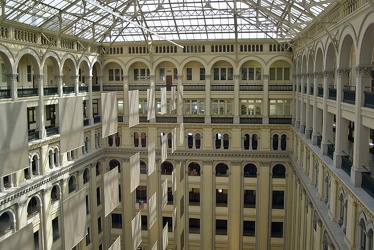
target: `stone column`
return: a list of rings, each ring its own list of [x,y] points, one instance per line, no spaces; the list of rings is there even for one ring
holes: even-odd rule
[[[315,234],[316,234],[314,238],[314,249],[317,250],[322,250],[321,247],[322,243],[321,245],[322,239],[322,221],[318,218],[317,220]]]
[[[103,92],[103,76],[97,76],[97,83],[100,87],[100,92]]]
[[[313,110],[312,129],[312,144],[315,145],[317,144],[317,138],[320,134],[322,132],[321,129],[321,118],[320,120],[317,104],[318,90],[318,86],[322,83],[323,73],[321,72],[315,72],[314,75],[314,83],[313,106]]]
[[[263,119],[262,123],[265,124],[269,124],[269,75],[263,75],[263,106],[262,113]]]
[[[342,162],[343,150],[346,150],[348,148],[347,139],[347,130],[348,124],[345,119],[342,118],[341,104],[343,101],[343,93],[344,85],[347,85],[349,80],[349,75],[350,69],[337,69],[336,72],[337,81],[336,112],[336,125],[335,140],[334,144],[335,148],[333,159],[334,166],[340,169]]]
[[[183,107],[184,103],[183,99],[183,95],[182,95],[179,93],[178,93],[180,89],[183,85],[183,75],[178,75],[178,84],[177,91],[178,95],[177,102],[177,123],[183,123]]]
[[[153,89],[155,92],[156,87],[155,86],[155,75],[150,75],[150,89]],[[156,118],[153,118],[148,121],[151,123],[156,123]],[[155,99],[155,109],[157,105],[156,100]],[[157,115],[157,110],[155,112]],[[177,104],[178,106],[178,103]]]
[[[12,99],[12,101],[16,101],[18,97],[17,86],[17,78],[18,74],[17,73],[15,74],[6,74],[8,86],[8,88],[10,91],[10,96]]]
[[[302,74],[300,78],[301,91],[300,92],[300,111],[299,109],[300,115],[300,127],[299,132],[304,133],[305,133],[306,119],[306,111],[305,107],[306,105],[304,101],[305,101],[305,97],[304,90],[306,84],[305,83],[307,79],[307,74]]]
[[[242,236],[243,234],[241,226],[242,222],[243,198],[242,200],[243,194],[243,179],[242,162],[240,161],[238,162],[232,162],[232,165],[229,178],[229,188],[228,193],[229,191],[228,223],[228,249],[242,249]]]
[[[62,97],[63,95],[63,75],[54,75],[55,83],[56,81],[57,91],[58,97]]]
[[[313,117],[312,119],[313,112],[312,108],[310,104],[310,99],[312,99],[310,94],[311,90],[311,85],[313,85],[313,73],[308,73],[307,76],[307,84],[306,99],[305,97],[306,103],[306,118],[305,122],[306,122],[305,132],[306,138],[310,139],[311,138],[313,122]]]
[[[239,96],[240,90],[240,84],[239,86],[240,75],[238,74],[236,75],[234,75],[234,108],[234,114],[233,123],[236,124],[240,124],[240,100]]]
[[[124,123],[128,123],[129,121],[129,101],[128,97],[129,89],[129,77],[128,75],[124,75],[123,78],[123,121]]]
[[[295,85],[295,112],[296,116],[295,121],[295,129],[298,130],[299,130],[300,126],[300,101],[299,82],[301,77],[298,73],[298,75],[296,75],[294,79]]]
[[[74,87],[74,92],[76,96],[79,94],[79,76],[77,75],[73,76],[70,77],[70,78]]]
[[[305,239],[306,245],[305,243],[306,249],[307,250],[312,250],[313,231],[313,204],[309,201],[307,201],[306,210],[307,214],[306,217],[306,235]]]
[[[52,249],[52,245],[54,240],[53,237],[52,221],[51,212],[51,195],[52,185],[41,192],[42,194],[42,201],[43,205],[41,209],[41,219],[43,219],[43,224],[41,221],[41,225],[43,225],[43,230],[44,238],[43,236],[44,245],[44,249]],[[60,216],[58,216],[58,221],[59,225],[63,224],[63,221],[62,221]],[[59,232],[61,236],[61,232],[59,231]]]
[[[205,88],[205,122],[206,124],[210,124],[211,122],[211,75],[205,75],[205,81],[206,79]]]
[[[44,114],[44,89],[43,82],[44,76],[42,75],[34,75],[38,88],[38,93],[39,97],[38,102],[37,123],[38,124],[37,128],[39,132],[39,139],[42,139],[46,137],[45,123]]]
[[[296,108],[297,90],[296,76],[295,73],[292,77],[293,93],[292,105],[294,108],[292,110],[292,123],[295,127],[296,129]]]
[[[357,204],[354,198],[349,194],[347,196],[348,199],[347,204],[347,214],[346,231],[346,235],[344,239],[344,240],[348,247],[348,249],[352,249],[355,245],[356,234],[356,230],[357,224],[356,226],[357,218]]]
[[[355,139],[353,151],[353,164],[351,170],[351,181],[353,185],[357,187],[361,186],[362,178],[362,172],[368,172],[364,167],[369,168],[369,152],[361,149],[368,149],[369,128],[362,125],[361,113],[361,109],[364,105],[364,93],[365,87],[371,86],[371,71],[373,66],[357,66],[356,69],[356,77],[355,116],[355,122],[354,139]]]
[[[335,178],[334,175],[331,175],[330,178],[331,185],[329,197],[329,209],[328,213],[331,220],[333,221],[337,221],[337,212],[338,196],[338,192],[337,187],[338,189],[338,183]]]
[[[201,238],[201,249],[214,249],[215,236],[213,230],[215,223],[214,224],[215,212],[215,203],[214,198],[213,189],[215,178],[214,170],[211,162],[203,162],[203,166],[201,172],[202,177],[201,178],[202,182],[201,187],[201,217],[200,224],[201,230],[200,228]]]
[[[329,93],[329,86],[334,80],[334,71],[324,71],[324,75],[323,92],[324,90],[323,99],[323,117],[322,132],[321,153],[325,155],[327,154],[327,145],[329,144],[328,140],[331,139],[331,135],[332,133],[331,129],[332,122],[330,117],[329,116],[327,108],[327,101]]]
[[[86,78],[86,80],[88,84],[88,88],[89,98],[87,104],[86,111],[86,115],[89,120],[89,125],[93,125],[94,123],[92,105],[93,96],[92,87],[92,75],[87,75]]]

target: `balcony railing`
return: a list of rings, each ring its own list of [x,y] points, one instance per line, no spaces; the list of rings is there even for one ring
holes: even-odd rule
[[[10,98],[10,90],[8,89],[2,89],[4,90],[0,90],[0,99]]]
[[[101,116],[95,116],[94,119],[94,124],[102,122],[101,121]]]
[[[79,92],[88,92],[88,86],[79,86]]]
[[[45,87],[44,90],[44,94],[45,96],[52,95],[56,95],[58,91],[58,88],[56,87]]]
[[[240,120],[240,124],[262,124],[262,118],[253,118],[245,117],[241,117]]]
[[[327,145],[327,155],[329,158],[333,160],[333,156],[335,149],[334,144],[331,143]]]
[[[292,122],[292,118],[269,118],[269,124],[291,124]]]
[[[205,91],[205,85],[183,85],[183,90],[186,91]]]
[[[66,94],[74,93],[75,91],[74,90],[74,86],[63,86],[63,93]]]
[[[374,92],[364,92],[365,96],[364,106],[370,108],[374,109]]]
[[[130,91],[134,90],[145,91],[150,88],[150,85],[148,84],[144,84],[140,85],[136,84],[137,85],[133,84],[129,84],[129,89]]]
[[[177,123],[177,117],[171,117],[157,116],[156,118],[156,122],[159,123]]]
[[[35,140],[39,139],[39,132],[35,130],[31,131],[28,131],[28,140],[29,142]]]
[[[269,85],[269,91],[292,91],[293,89],[293,85]]]
[[[95,92],[100,92],[100,85],[92,85],[92,91]]]
[[[139,116],[139,122],[142,123],[148,123],[149,122],[147,116]]]
[[[365,172],[363,173],[362,174],[362,179],[361,186],[373,199],[374,197],[374,180],[371,176],[370,173]]]
[[[349,158],[349,156],[342,156],[342,164],[341,166],[342,170],[350,176],[351,174],[352,162]]]
[[[183,122],[186,123],[205,123],[205,117],[183,117]]]
[[[343,102],[345,102],[351,104],[355,104],[355,91],[353,90],[343,90]]]
[[[218,124],[216,123],[228,124],[232,124],[233,122],[233,117],[211,117],[211,123],[215,123]]]
[[[234,89],[234,85],[211,85],[211,91],[233,91]]]
[[[103,85],[103,91],[123,91],[123,86],[122,84],[120,85]]]
[[[329,88],[328,90],[329,90],[328,94],[329,92],[328,98],[332,100],[336,100],[337,90],[333,88]]]
[[[318,87],[318,97],[323,97],[324,95],[324,91],[323,87]]]
[[[38,96],[38,88],[26,88],[22,89],[18,89],[17,91],[18,93],[18,97],[25,97]]]
[[[48,127],[50,128],[46,128],[46,132],[47,136],[50,136],[55,135],[59,133],[58,128],[59,127]]]
[[[263,91],[263,85],[240,85],[239,88],[240,91]]]

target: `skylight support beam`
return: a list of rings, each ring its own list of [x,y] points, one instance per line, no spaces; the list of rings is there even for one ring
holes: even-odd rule
[[[170,40],[165,37],[158,34],[159,33],[154,32],[151,30],[134,22],[127,18],[123,17],[117,13],[97,3],[93,0],[86,0],[86,1],[95,6],[115,16],[120,18],[125,21],[130,23],[139,28],[143,29],[156,36],[177,46],[183,48],[183,46],[178,44],[175,42]]]

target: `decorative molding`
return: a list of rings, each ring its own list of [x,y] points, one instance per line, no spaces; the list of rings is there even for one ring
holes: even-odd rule
[[[351,70],[347,68],[348,69],[343,69],[337,68],[336,71],[336,77],[347,78],[349,77],[349,74]]]
[[[334,78],[334,76],[335,72],[333,71],[323,71],[323,77],[326,78]]]
[[[183,75],[177,75],[178,81],[180,80],[181,82],[183,79]]]
[[[7,80],[10,81],[15,81],[17,78],[18,74],[6,74]]]
[[[263,75],[263,80],[269,80],[270,76],[268,75]]]
[[[122,76],[124,81],[127,81],[131,78],[127,75],[124,75]]]
[[[355,69],[357,76],[362,77],[371,77],[371,73],[373,69],[373,67],[371,66],[359,66],[355,67]]]
[[[211,79],[211,75],[210,74],[206,74],[205,77],[206,80],[210,80]]]
[[[150,81],[154,81],[155,79],[155,75],[149,75]]]
[[[236,80],[240,79],[240,75],[239,74],[235,74],[234,77],[235,81]]]
[[[313,75],[314,73],[314,78],[319,79],[323,78],[323,72],[314,72]]]

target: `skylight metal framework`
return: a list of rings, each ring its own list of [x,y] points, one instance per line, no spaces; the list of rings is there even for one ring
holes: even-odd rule
[[[95,42],[106,42],[137,41],[168,40],[172,41],[187,40],[247,39],[256,38],[266,38],[270,37],[278,41],[289,41],[293,39],[320,15],[335,0],[239,0],[233,1],[211,0],[138,0],[119,1],[115,0],[96,0],[94,5],[91,0],[1,0],[0,22],[14,21],[34,26],[43,31],[60,35],[69,35]]]

